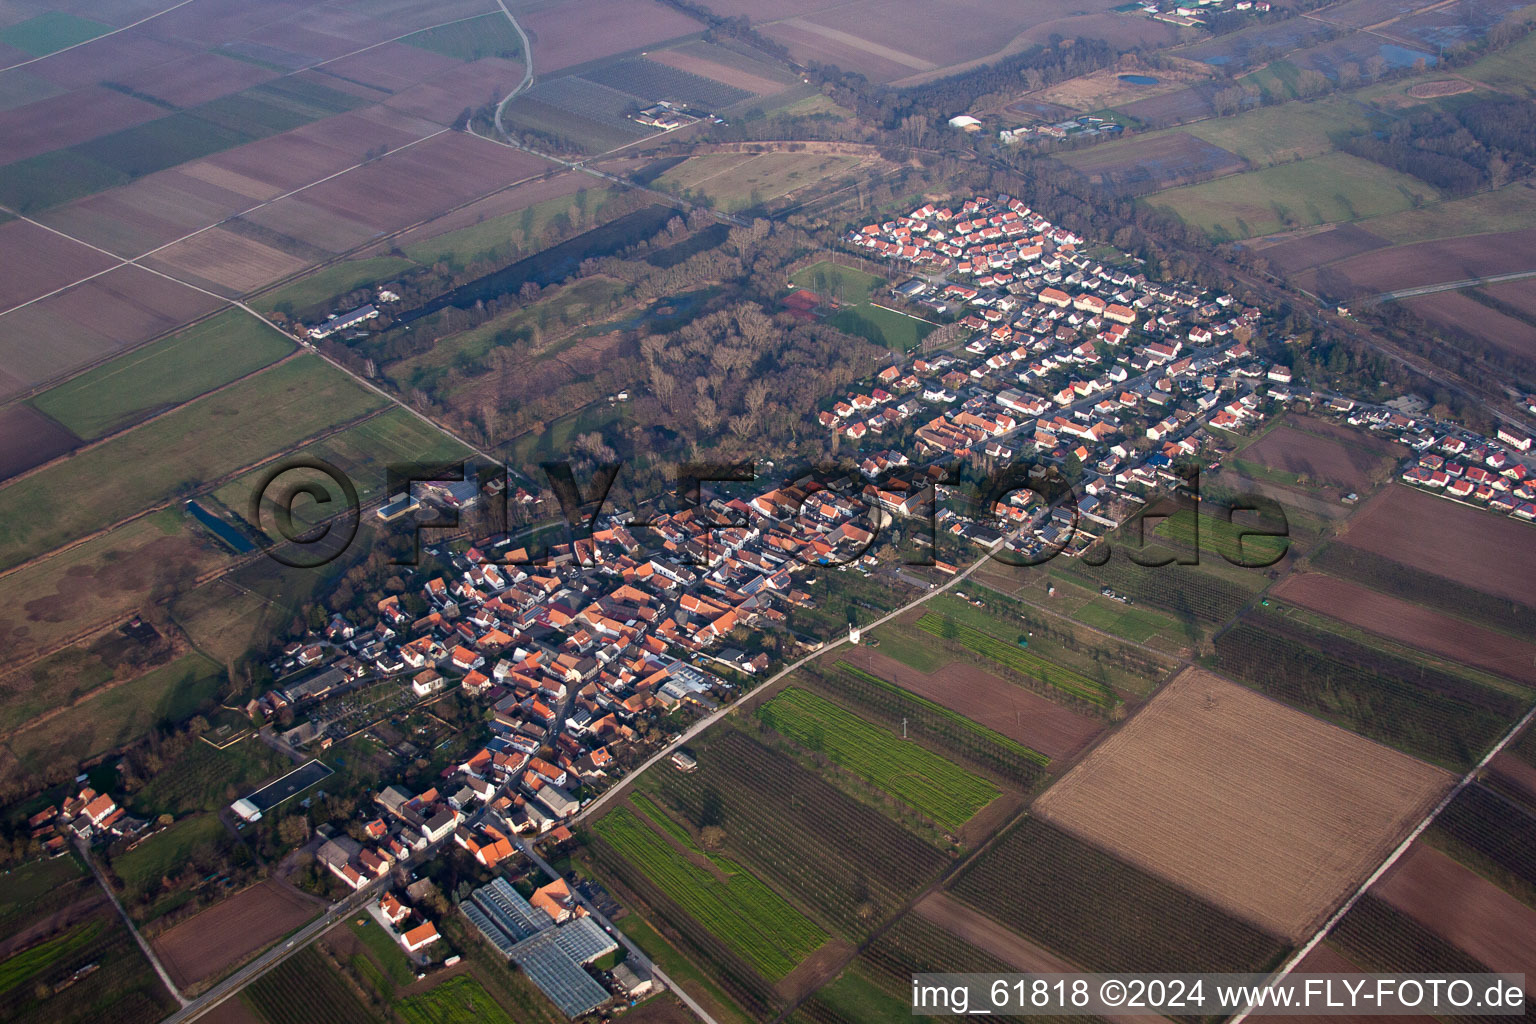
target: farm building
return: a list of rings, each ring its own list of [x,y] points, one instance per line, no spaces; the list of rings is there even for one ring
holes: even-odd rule
[[[309,328],[307,332],[310,338],[316,340],[324,339],[334,333],[352,327],[379,316],[379,311],[370,303],[349,312],[333,316],[324,322]]]
[[[957,115],[949,120],[948,124],[952,129],[969,132],[976,132],[981,130],[981,121],[978,119],[969,115]]]

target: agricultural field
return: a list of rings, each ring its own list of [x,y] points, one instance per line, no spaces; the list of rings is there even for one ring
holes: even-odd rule
[[[94,914],[69,926],[65,931],[0,962],[0,1017],[19,1024],[82,1024],[107,1020],[124,1024],[153,1024],[177,1007],[115,914],[104,906]],[[76,972],[93,963],[97,967],[72,981]]]
[[[489,994],[479,982],[467,975],[457,975],[425,992],[405,998],[397,1006],[396,1011],[405,1024],[513,1024],[513,1020]]]
[[[1106,684],[1055,664],[1030,652],[1016,641],[1007,641],[948,617],[928,612],[916,622],[919,629],[946,640],[950,640],[988,659],[1034,679],[1071,697],[1101,708],[1112,707],[1120,701],[1113,689]]]
[[[1277,564],[1293,549],[1295,542],[1285,521],[1243,512],[1231,521],[1212,515],[1182,509],[1164,518],[1150,531],[1149,547],[1153,537],[1199,555],[1202,560],[1220,558],[1242,567],[1262,568]]]
[[[1498,514],[1476,509],[1401,485],[1393,485],[1371,500],[1350,522],[1341,539],[1344,543],[1516,603],[1536,601],[1531,581],[1536,578],[1536,549],[1529,525]]]
[[[1536,974],[1536,908],[1526,906],[1491,881],[1420,841],[1370,890],[1371,895],[1425,926],[1434,934],[1496,972]]]
[[[519,21],[532,40],[534,64],[542,77],[572,66],[586,64],[600,59],[651,47],[657,43],[703,32],[702,24],[654,0],[577,0],[571,3],[520,12]]]
[[[1353,221],[1404,210],[1439,197],[1430,185],[1346,153],[1331,154],[1162,192],[1147,197],[1146,202],[1167,211],[1218,240],[1244,239],[1319,224]]]
[[[199,811],[216,812],[232,802],[227,796],[230,786],[240,790],[278,775],[291,764],[280,754],[253,737],[219,748],[207,742],[194,742],[185,753],[168,764],[131,797],[135,811],[148,817],[168,813],[179,816]]]
[[[439,231],[456,220],[446,217],[403,235],[397,245],[409,258],[425,265],[444,260],[457,269],[484,260],[508,262],[540,250],[548,241],[581,227],[595,228],[613,218],[606,213],[617,193],[610,188],[580,189],[579,175],[564,174],[547,182],[529,182],[474,205],[462,212],[486,219]]]
[[[224,684],[222,669],[199,654],[186,654],[170,663],[112,687],[104,689],[46,719],[35,722],[10,736],[6,744],[25,770],[34,771],[63,762],[77,762],[129,742],[160,722],[177,722],[211,706]]]
[[[271,880],[249,887],[174,925],[153,940],[156,951],[179,986],[184,987],[215,977],[292,932],[316,916],[323,907],[321,902],[281,881]],[[213,817],[213,825],[222,832],[222,825]]]
[[[1519,805],[1485,785],[1475,784],[1463,790],[1437,818],[1433,826],[1425,834],[1426,841],[1519,897],[1529,905],[1536,905],[1536,811]]]
[[[216,814],[200,813],[179,820],[161,830],[155,831],[125,852],[111,859],[110,868],[120,881],[125,905],[136,911],[142,910],[143,895],[155,886],[163,876],[176,873],[185,866],[196,849],[216,842],[225,835],[225,828]]]
[[[0,576],[0,599],[17,610],[0,628],[0,642],[20,665],[105,623],[126,620],[142,603],[145,591],[155,591],[184,576],[195,576],[218,566],[228,557],[191,534],[180,511],[166,510],[136,520],[85,541],[48,559]]]
[[[726,833],[726,845],[764,877],[789,893],[815,894],[813,903],[831,924],[851,934],[866,934],[880,914],[935,875],[946,856],[876,811],[858,803],[812,773],[733,728],[698,745],[699,770],[687,775],[673,773],[651,778],[659,799],[691,824],[717,820]]]
[[[471,456],[471,451],[404,409],[394,405],[379,414],[292,452],[293,456],[319,459],[336,467],[354,483],[360,503],[385,497],[389,466],[455,464]],[[213,492],[214,499],[235,515],[250,520],[252,501],[267,471],[258,470],[230,481]],[[327,483],[327,473],[298,469],[282,474],[283,487],[315,483],[334,494],[336,485]],[[334,511],[318,504],[294,509],[295,522],[324,517]]]
[[[1536,644],[1455,617],[1440,610],[1397,598],[1336,577],[1309,572],[1289,575],[1268,592],[1272,598],[1282,600],[1455,662],[1504,676],[1536,687]]]
[[[295,350],[294,343],[242,311],[232,309],[73,378],[38,395],[30,403],[81,438],[89,440],[117,431],[148,415],[163,411],[268,365]]]
[[[915,736],[930,739],[963,761],[1020,786],[1030,787],[1052,758],[1069,756],[1100,731],[1100,723],[964,662],[944,661],[927,673],[911,669],[890,655],[896,642],[892,633],[881,633],[881,651],[865,650],[856,665],[840,660],[811,678],[813,685],[865,715],[878,717],[893,726],[906,719]]]
[[[648,105],[663,100],[706,111],[719,110],[750,98],[754,93],[646,57],[615,62],[584,73],[582,78],[632,95],[643,104]]]
[[[603,817],[594,828],[595,835],[638,869],[695,920],[733,948],[764,977],[776,981],[827,940],[824,932],[746,870],[719,857],[695,859],[677,850],[627,809],[621,808]]]
[[[1055,952],[1080,969],[1099,971],[1262,971],[1277,964],[1287,946],[1281,939],[1235,917],[1211,903],[1077,839],[1033,815],[1012,828],[959,876],[951,890],[961,901],[1027,939]]]
[[[1536,251],[1536,228],[1524,227],[1485,234],[1466,235],[1377,249],[1330,263],[1326,269],[1334,290],[1345,288],[1351,294],[1366,295],[1527,270]],[[1317,270],[1297,275],[1296,281],[1304,286],[1316,286],[1319,275]]]
[[[1034,814],[1158,877],[1179,885],[1268,933],[1302,940],[1375,865],[1451,783],[1449,776],[1401,754],[1294,711],[1211,674],[1192,669],[1185,672],[1035,802]]]
[[[251,301],[252,307],[263,313],[278,311],[293,314],[313,309],[340,295],[361,288],[380,284],[414,267],[414,262],[396,257],[376,257],[362,260],[347,260],[327,266],[294,282],[258,296]]]
[[[318,1018],[342,1024],[373,1024],[375,1018],[336,971],[311,947],[297,953],[244,989],[241,998],[258,1013],[264,1024],[306,1024]]]
[[[758,717],[772,729],[889,793],[948,829],[956,830],[1000,794],[998,788],[923,748],[899,743],[894,734],[878,728],[839,706],[801,689],[789,688],[758,709]]]
[[[1096,183],[1124,195],[1142,195],[1167,189],[1193,180],[1236,173],[1247,169],[1250,165],[1243,157],[1184,130],[1138,135],[1133,138],[1080,149],[1062,158],[1064,162],[1080,171]]]
[[[120,266],[99,276],[0,315],[0,344],[8,354],[7,364],[0,372],[0,402],[160,336],[217,310],[223,304],[218,299],[153,274],[138,266]]]
[[[1305,484],[1327,483],[1348,491],[1363,492],[1386,477],[1391,468],[1407,451],[1400,446],[1385,444],[1367,434],[1338,428],[1321,421],[1296,416],[1266,432],[1260,439],[1242,451],[1239,463],[1252,462],[1292,475]]]
[[[474,61],[486,57],[517,58],[521,53],[520,40],[507,17],[500,11],[490,13],[453,22],[406,36],[400,42],[464,61]]]
[[[1214,638],[1219,669],[1284,702],[1436,764],[1458,769],[1468,768],[1517,719],[1526,702],[1524,691],[1496,688],[1426,664],[1408,652],[1397,654],[1344,637],[1274,609],[1255,609]]]
[[[1439,935],[1413,917],[1397,909],[1377,895],[1373,889],[1359,900],[1329,934],[1328,942],[1351,961],[1367,971],[1398,973],[1457,972],[1486,973],[1490,968]]]
[[[811,153],[766,152],[762,153],[717,153],[694,156],[661,175],[655,182],[656,187],[701,200],[712,208],[731,213],[764,206],[795,191],[824,183],[837,184],[850,175],[865,173],[865,162],[858,158]]]
[[[0,30],[0,43],[15,48],[33,56],[43,56],[93,39],[113,30],[110,25],[61,11],[47,11]]]
[[[311,354],[275,366],[77,455],[68,462],[0,488],[0,566],[10,566],[210,482],[288,449],[293,442],[370,412],[383,402]],[[23,509],[51,508],[55,514],[44,520],[22,514]],[[218,446],[204,443],[212,435],[222,439]]]
[[[1522,637],[1531,636],[1536,628],[1536,605],[1497,596],[1463,583],[1458,583],[1411,565],[1389,559],[1363,549],[1336,542],[1328,545],[1311,558],[1311,567],[1417,604],[1441,609],[1448,614]]]
[[[1124,552],[1113,552],[1102,566],[1093,566],[1081,556],[1052,567],[1051,574],[1095,590],[1107,586],[1120,595],[1170,613],[1179,623],[1181,632],[1185,637],[1196,636],[1212,625],[1225,622],[1254,599],[1254,589],[1266,582],[1262,578],[1253,580],[1254,588],[1242,586],[1235,578],[1216,574],[1215,567],[1192,566],[1175,563],[1156,568],[1142,566],[1132,562]],[[1237,570],[1258,576],[1255,570]]]

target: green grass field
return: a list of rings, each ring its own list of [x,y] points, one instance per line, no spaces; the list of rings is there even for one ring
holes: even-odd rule
[[[1459,71],[1461,76],[1516,96],[1536,97],[1536,34],[1528,34],[1517,43],[1487,56]]]
[[[928,612],[917,623],[919,628],[935,636],[950,640],[997,663],[1045,683],[1069,695],[1102,707],[1111,707],[1120,701],[1111,687],[1049,661],[1018,645],[946,616]]]
[[[1182,130],[1262,167],[1286,161],[1323,155],[1333,150],[1332,136],[1363,130],[1369,126],[1370,120],[1365,111],[1348,97],[1334,96],[1310,103],[1262,107],[1232,117],[1207,119],[1190,124]]]
[[[78,454],[70,460],[0,488],[0,567],[10,566],[149,507],[196,491],[201,485],[265,457],[288,450],[304,438],[379,407],[384,401],[311,354],[268,369],[222,392],[188,404],[170,414]]]
[[[260,312],[267,313],[277,310],[293,313],[300,313],[325,303],[334,297],[362,287],[383,283],[415,266],[410,260],[387,256],[367,259],[345,261],[328,266],[312,274],[252,299],[249,304]]]
[[[129,176],[117,169],[69,150],[56,150],[0,167],[0,202],[24,214],[30,214],[130,181]]]
[[[430,237],[405,242],[401,249],[409,258],[425,265],[445,261],[456,268],[481,260],[494,259],[509,262],[539,248],[552,224],[563,217],[568,219],[573,208],[590,216],[593,227],[605,221],[604,212],[618,193],[610,188],[593,188],[535,203],[520,210],[489,219],[469,226]]]
[[[761,154],[707,154],[693,157],[668,171],[656,180],[656,187],[697,197],[716,209],[733,213],[765,204],[803,187],[837,178],[852,171],[859,162],[854,158],[804,153],[765,153]]]
[[[1326,223],[1349,222],[1409,209],[1417,203],[1436,200],[1439,194],[1428,184],[1362,159],[1341,153],[1331,154],[1155,193],[1144,201],[1173,213],[1189,224],[1220,240],[1247,238]]]
[[[77,761],[128,742],[161,721],[177,722],[197,712],[202,703],[216,698],[223,676],[221,668],[199,654],[189,654],[133,680],[119,685],[67,710],[42,724],[13,736],[10,741],[11,750],[24,765],[34,768],[62,760]]]
[[[43,56],[98,37],[113,30],[111,25],[59,11],[48,11],[0,30],[0,42],[35,56]]]
[[[0,962],[0,994],[5,993],[32,975],[90,942],[102,930],[102,922],[98,920],[77,927],[14,955]]]
[[[112,867],[123,883],[125,892],[131,895],[141,892],[167,874],[174,874],[183,868],[192,850],[201,844],[214,842],[226,833],[224,827],[215,814],[199,814],[181,820],[144,840],[132,849],[113,860]]]
[[[456,464],[470,457],[471,451],[400,407],[393,407],[373,417],[297,450],[295,454],[327,461],[347,475],[356,487],[361,503],[381,496],[388,483],[388,466],[397,465]],[[256,470],[229,482],[213,492],[214,499],[238,516],[249,519],[250,503],[267,470]],[[310,480],[324,485],[325,475],[297,470],[283,478],[285,484]],[[335,510],[306,505],[294,509],[296,520],[306,522],[305,508],[311,508],[323,513]]]
[[[846,304],[856,305],[865,302],[878,290],[886,286],[885,280],[869,273],[828,261],[822,261],[800,270],[791,276],[791,281],[796,287],[808,289]]]
[[[1509,231],[1536,227],[1536,185],[1527,179],[1511,183],[1501,188],[1458,199],[1452,199],[1363,221],[1358,226],[1397,245],[1465,235]]]
[[[646,876],[699,923],[732,948],[768,979],[779,979],[828,939],[826,933],[747,871],[740,870],[722,881],[716,874],[687,859],[625,807],[618,809],[602,817],[593,828],[597,835],[644,872]]]
[[[1144,643],[1155,636],[1176,637],[1180,627],[1173,619],[1154,610],[1138,606],[1131,606],[1097,595],[1094,599],[1086,603],[1074,613],[1073,617],[1085,624],[1131,641]]]
[[[121,428],[159,410],[179,404],[271,363],[296,349],[292,341],[242,311],[233,309],[118,358],[45,391],[32,400],[33,405],[84,439],[94,439]]]
[[[861,337],[903,353],[914,351],[937,325],[885,308],[866,302],[856,306],[843,308],[828,319],[827,323],[846,333]]]
[[[407,958],[400,944],[379,925],[371,916],[363,915],[351,920],[348,925],[349,930],[365,945],[376,963],[396,986],[408,986],[414,979],[415,969]]]
[[[490,996],[478,981],[468,975],[457,975],[427,991],[401,1001],[396,1009],[405,1024],[513,1024],[512,1018]]]
[[[778,732],[814,752],[823,754],[836,764],[899,799],[946,828],[956,830],[1000,794],[997,787],[916,744],[907,743],[833,703],[799,688],[789,688],[759,709],[758,716]]]
[[[486,57],[517,58],[521,52],[520,39],[506,16],[498,10],[491,13],[432,28],[404,37],[401,42],[447,56],[471,62]]]
[[[1197,526],[1199,551],[1203,558],[1212,556],[1254,564],[1269,564],[1281,557],[1290,547],[1290,539],[1285,536],[1244,535],[1245,531],[1262,528],[1241,522],[1228,522],[1202,513],[1198,518],[1189,510],[1181,510],[1163,520],[1151,531],[1153,535],[1188,548],[1195,548]]]

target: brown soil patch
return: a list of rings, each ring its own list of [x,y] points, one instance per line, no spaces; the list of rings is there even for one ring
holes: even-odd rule
[[[1334,577],[1316,573],[1300,573],[1284,578],[1272,591],[1272,595],[1396,641],[1465,664],[1525,682],[1536,683],[1536,645]]]
[[[1471,83],[1458,79],[1448,79],[1429,82],[1418,83],[1407,88],[1406,92],[1410,96],[1423,99],[1444,97],[1473,91],[1474,87]]]
[[[1501,351],[1525,358],[1536,357],[1536,326],[1506,314],[1479,301],[1472,291],[1448,290],[1400,300],[1400,304],[1452,338],[1465,334]]]
[[[945,892],[934,892],[920,900],[913,908],[915,913],[957,937],[995,955],[1020,971],[1040,973],[1073,973],[1076,969],[1074,965],[1026,939],[983,914],[963,904]]]
[[[1319,944],[1300,961],[1294,973],[1359,975],[1367,973],[1328,944]],[[1424,1024],[1425,1017],[1404,1016],[1346,1015],[1335,1015],[1296,1017],[1281,1015],[1265,1015],[1266,1024],[1270,1022],[1322,1022],[1326,1024]]]
[[[49,461],[79,446],[82,442],[71,431],[31,406],[18,404],[0,411],[0,481]]]
[[[719,63],[694,54],[671,50],[665,50],[646,54],[649,60],[726,84],[762,96],[782,92],[786,87],[779,82]]]
[[[624,1012],[623,1019],[626,1024],[695,1024],[696,1018],[671,992],[664,992],[650,998],[639,1006]]]
[[[1372,482],[1372,473],[1385,471],[1389,462],[1386,449],[1368,436],[1321,421],[1300,418],[1294,423],[1284,423],[1272,430],[1242,453],[1242,458],[1316,481],[1330,483],[1349,490],[1365,490]],[[1400,457],[1405,451],[1400,449],[1391,453]]]
[[[1436,849],[1419,843],[1371,891],[1497,972],[1521,973],[1536,977],[1536,910],[1523,904],[1485,878]]]
[[[1531,807],[1536,814],[1536,766],[1527,763],[1506,750],[1493,759],[1488,768],[1489,781],[1502,791],[1522,797]]]
[[[1102,731],[1102,722],[1068,709],[968,662],[954,662],[931,674],[921,673],[875,650],[866,649],[850,662],[921,696],[942,705],[986,727],[1055,759],[1071,757]]]
[[[147,263],[181,278],[191,277],[196,282],[234,296],[242,295],[301,270],[308,265],[307,261],[280,250],[234,233],[222,227],[215,227],[173,245],[156,254]]]
[[[264,1020],[251,1009],[239,996],[235,995],[223,1001],[200,1018],[210,1024],[267,1024]]]
[[[1433,284],[1527,270],[1536,265],[1536,227],[1512,231],[1464,236],[1400,246],[1364,254],[1332,266],[1364,293],[1377,293]]]
[[[790,1002],[799,1002],[834,978],[856,951],[852,945],[840,939],[831,939],[802,961],[774,986],[776,992]]]
[[[181,988],[216,975],[269,945],[313,918],[323,906],[322,902],[282,883],[268,881],[248,888],[179,923],[152,941],[168,972]]]
[[[1374,498],[1347,524],[1344,540],[1347,544],[1516,602],[1536,603],[1536,539],[1531,526],[1505,516],[1474,508],[1402,485],[1393,485]]]
[[[519,22],[530,37],[535,68],[542,77],[554,71],[702,31],[702,24],[654,0],[576,0],[571,2],[519,14]]]
[[[1389,242],[1356,225],[1349,224],[1336,226],[1283,238],[1271,244],[1256,246],[1258,252],[1272,263],[1280,273],[1289,274],[1385,247]]]
[[[1276,934],[1298,939],[1310,932],[1421,816],[1450,782],[1445,772],[1267,699],[1205,671],[1191,668],[1173,681],[1123,727],[1037,800],[1035,812],[1069,831]]]

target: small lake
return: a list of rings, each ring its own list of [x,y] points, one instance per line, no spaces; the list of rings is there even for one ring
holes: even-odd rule
[[[1136,74],[1122,74],[1118,76],[1120,81],[1135,85],[1153,85],[1158,84],[1159,80],[1155,77],[1146,75]]]
[[[255,544],[235,528],[194,501],[187,501],[186,510],[200,523],[237,554],[247,554],[255,550]]]

